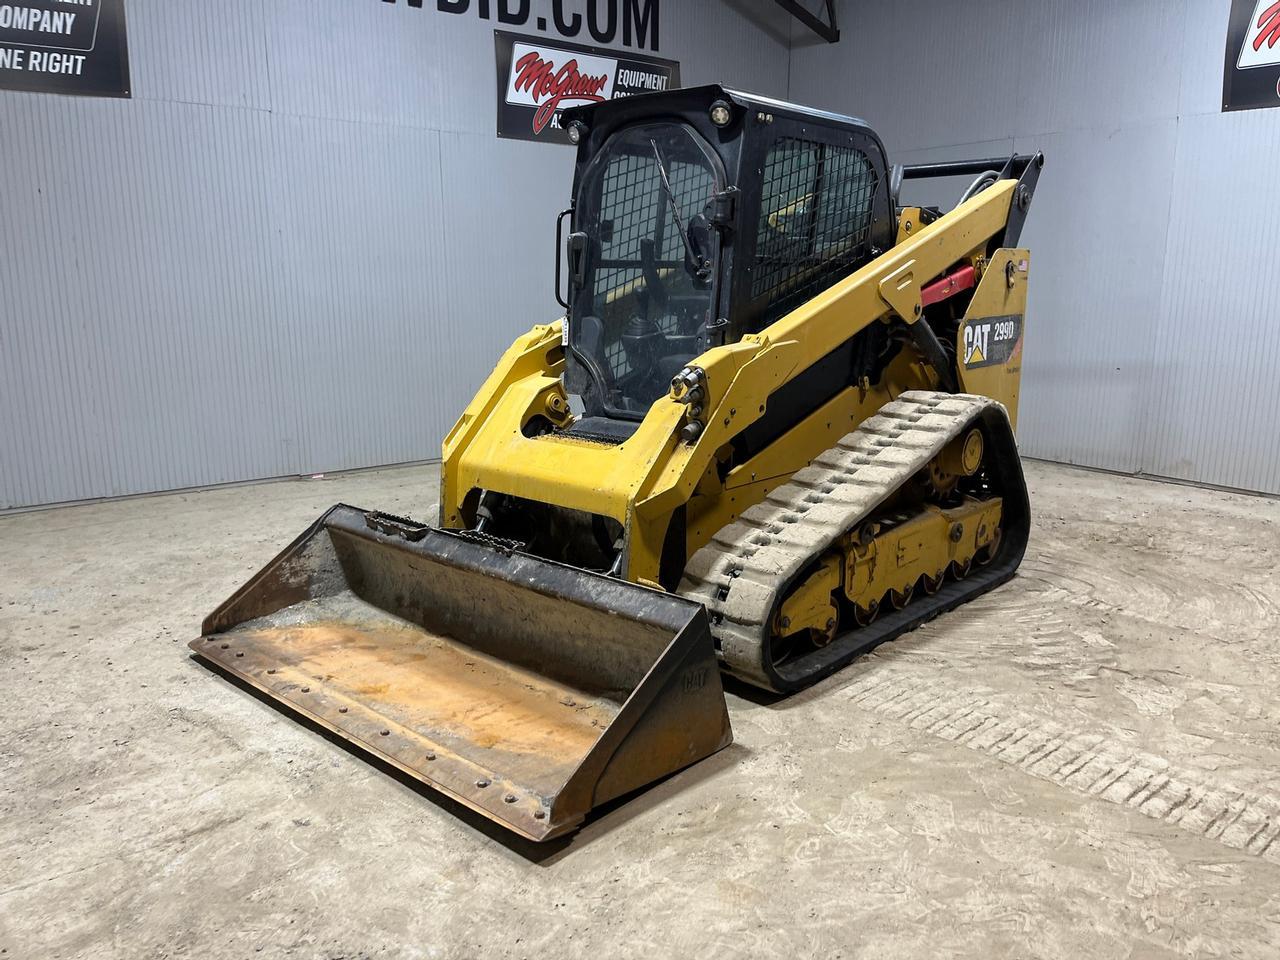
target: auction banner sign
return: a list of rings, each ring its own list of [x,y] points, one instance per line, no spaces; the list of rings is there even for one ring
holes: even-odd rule
[[[92,96],[130,97],[130,79],[123,0],[20,0],[0,3],[0,89]]]
[[[568,144],[567,133],[560,124],[560,113],[564,108],[679,87],[679,64],[675,61],[495,30],[497,77],[497,133],[499,137]]]
[[[1227,37],[1224,72],[1223,111],[1229,111],[1280,106],[1280,0],[1233,0]]]

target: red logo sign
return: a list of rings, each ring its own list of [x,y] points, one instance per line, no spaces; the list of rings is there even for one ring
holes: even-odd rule
[[[1264,42],[1270,48],[1275,47],[1280,37],[1280,2],[1276,2],[1260,14],[1255,24],[1258,32],[1252,44],[1255,51],[1260,50]]]
[[[561,117],[566,109],[590,105],[642,93],[666,90],[679,85],[679,63],[645,55],[497,31],[494,32],[497,64],[498,105],[497,130],[499,137],[566,144],[570,142]]]
[[[1246,25],[1244,39],[1237,61],[1237,68],[1244,69],[1280,65],[1280,0],[1258,0]]]
[[[535,133],[541,133],[565,99],[584,103],[606,100],[604,93],[611,79],[610,74],[583,74],[576,59],[570,59],[557,68],[553,61],[544,59],[536,49],[521,56],[514,64],[513,92],[529,95],[537,106],[532,125]]]

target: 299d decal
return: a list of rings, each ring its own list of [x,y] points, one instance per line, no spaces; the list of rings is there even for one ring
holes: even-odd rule
[[[967,320],[962,329],[963,352],[962,357],[963,365],[968,369],[1004,364],[1012,358],[1021,339],[1023,324],[1023,315],[1009,315]]]

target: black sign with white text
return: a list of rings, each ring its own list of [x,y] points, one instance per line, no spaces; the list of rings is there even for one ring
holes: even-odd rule
[[[1280,106],[1280,0],[1233,0],[1228,30],[1224,68],[1223,111],[1229,111]]]
[[[15,2],[0,2],[0,89],[88,96],[129,97],[131,92],[123,0],[19,0]]]
[[[498,137],[560,143],[569,143],[566,131],[560,125],[560,113],[565,108],[678,87],[680,82],[678,62],[643,55],[495,31],[497,78],[497,131]]]

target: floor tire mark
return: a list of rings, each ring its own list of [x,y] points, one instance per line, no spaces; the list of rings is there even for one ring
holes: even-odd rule
[[[1087,797],[1103,799],[1251,854],[1280,862],[1280,796],[1234,786],[1201,770],[1174,763],[1158,755],[1133,749],[1100,734],[1065,728],[1055,722],[1020,711],[1004,709],[986,699],[955,693],[943,685],[879,665],[839,692],[852,703],[948,742],[953,742]]]

